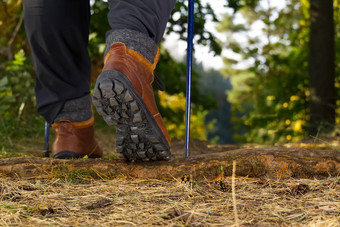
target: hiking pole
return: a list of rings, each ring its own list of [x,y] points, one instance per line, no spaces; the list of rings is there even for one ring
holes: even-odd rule
[[[45,140],[43,153],[43,157],[49,157],[50,153],[49,148],[49,131],[50,125],[46,120],[45,125]]]
[[[189,145],[190,141],[190,127],[191,105],[191,92],[192,70],[192,65],[193,43],[193,38],[194,16],[194,0],[189,0],[188,11],[188,23],[187,50],[187,74],[186,95],[186,116],[185,147],[185,156],[187,159],[190,155]]]

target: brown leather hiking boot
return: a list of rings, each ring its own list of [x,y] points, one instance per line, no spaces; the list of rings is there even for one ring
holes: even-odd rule
[[[169,160],[171,155],[170,150],[170,138],[156,105],[152,85],[154,78],[153,72],[156,66],[159,56],[159,51],[155,57],[153,65],[139,53],[126,47],[124,43],[117,42],[111,45],[111,48],[105,58],[105,64],[102,72],[98,78],[93,93],[93,103],[99,113],[109,125],[116,124],[116,135],[117,151],[124,156],[127,161],[146,161]]]
[[[88,121],[80,122],[71,122],[67,120],[62,120],[57,123],[53,123],[52,127],[55,133],[55,139],[52,146],[52,152],[53,158],[66,159],[77,158],[81,158],[87,155],[90,158],[99,158],[103,156],[103,152],[97,143],[94,137],[94,130],[93,125],[94,119],[92,116]]]

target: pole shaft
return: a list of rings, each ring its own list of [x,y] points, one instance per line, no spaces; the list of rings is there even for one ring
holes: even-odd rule
[[[47,122],[45,122],[45,139],[43,156],[45,157],[49,157],[49,132],[50,124]]]
[[[188,9],[189,9],[188,16],[188,27],[187,48],[187,74],[186,95],[186,116],[185,147],[185,155],[184,155],[187,159],[190,155],[190,151],[189,147],[190,141],[190,127],[191,105],[191,95],[192,73],[192,66],[193,44],[193,39],[194,19],[194,0],[189,0],[189,4]]]

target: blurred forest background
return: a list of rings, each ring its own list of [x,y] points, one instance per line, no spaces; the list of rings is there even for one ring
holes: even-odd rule
[[[283,8],[272,6],[273,0],[223,0],[227,9],[225,15],[217,15],[208,1],[196,0],[195,9],[195,48],[199,45],[208,46],[211,52],[218,56],[225,49],[234,53],[228,57],[223,57],[224,67],[219,71],[204,68],[202,64],[195,61],[192,96],[192,138],[208,140],[212,143],[239,143],[250,142],[266,144],[284,143],[322,134],[333,135],[340,134],[340,25],[340,13],[339,0],[286,0]],[[30,50],[25,35],[23,21],[22,0],[0,0],[0,152],[13,149],[21,137],[39,138],[43,141],[44,120],[36,114],[34,91],[34,72],[30,56]],[[157,101],[172,138],[183,139],[184,133],[186,64],[173,55],[161,44],[161,60],[155,72],[162,79],[166,86],[166,92],[157,92]],[[107,21],[107,3],[101,0],[92,0],[89,52],[92,60],[92,72],[93,82],[101,70],[106,32],[109,28]],[[186,40],[187,8],[187,0],[178,0],[168,24],[167,34],[176,33],[181,40]],[[218,31],[223,34],[224,39],[217,39],[216,34],[208,30],[205,25],[209,21],[215,23]],[[259,37],[251,32],[254,26],[260,26],[263,34]]]

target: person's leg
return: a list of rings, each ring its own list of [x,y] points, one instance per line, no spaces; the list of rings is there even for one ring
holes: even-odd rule
[[[47,0],[25,0],[23,3],[26,34],[32,50],[32,57],[36,74],[36,98],[38,111],[49,123],[53,123],[57,115],[61,110],[65,102],[68,100],[82,97],[90,94],[90,59],[87,50],[90,16],[90,10],[89,1],[83,0],[59,0],[55,1]],[[84,113],[83,119],[77,121],[87,120],[89,118],[88,113]],[[88,97],[83,103],[88,106]]]
[[[98,147],[94,138],[93,125],[93,116],[91,107],[90,84],[90,77],[91,69],[90,60],[87,48],[89,32],[90,14],[90,8],[89,1],[83,0],[25,0],[23,3],[26,34],[31,48],[33,61],[36,74],[36,98],[38,111],[49,123],[53,123],[53,127],[56,137],[52,147],[52,154],[57,158],[77,158],[86,155],[90,157],[98,157],[102,155],[102,151]]]
[[[108,16],[109,23],[112,29],[107,33],[107,48],[109,49],[112,42],[112,38],[116,35],[111,35],[112,32],[122,29],[126,29],[140,32],[144,34],[153,40],[157,45],[161,42],[170,14],[174,7],[176,0],[147,0],[143,1],[129,0],[109,0],[109,4],[110,10]]]
[[[154,76],[153,72],[158,61],[159,56],[158,45],[162,38],[168,19],[176,1],[174,0],[147,0],[143,1],[131,0],[109,0],[110,11],[108,16],[109,22],[112,28],[107,34],[106,39],[105,62],[104,68],[97,80],[93,94],[93,102],[96,107],[98,112],[109,125],[115,124],[117,131],[117,151],[123,155],[128,161],[137,160],[145,161],[152,160],[166,160],[170,159],[170,139],[161,116],[157,108],[151,84],[154,80]]]

